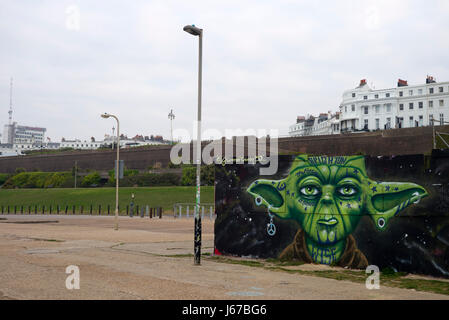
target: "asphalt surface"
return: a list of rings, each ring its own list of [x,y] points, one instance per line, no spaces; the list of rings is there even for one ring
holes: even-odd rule
[[[114,218],[110,216],[73,216],[7,215],[0,222],[0,299],[206,299],[230,300],[235,299],[428,299],[449,299],[449,296],[383,286],[378,290],[368,290],[363,284],[269,270],[237,264],[222,263],[204,259],[199,267],[193,264],[193,219],[166,217],[159,219],[119,217],[119,231],[113,230]],[[213,254],[213,221],[208,218],[202,219],[202,252]],[[66,273],[67,266],[75,266],[79,268],[80,289],[66,289],[66,279],[74,274]],[[312,270],[329,270],[329,266],[305,265],[301,268]]]

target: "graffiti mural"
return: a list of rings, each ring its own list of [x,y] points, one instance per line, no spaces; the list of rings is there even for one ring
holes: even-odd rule
[[[449,277],[449,215],[447,203],[447,189],[449,185],[449,157],[412,156],[392,157],[339,156],[335,157],[299,155],[280,157],[278,174],[267,177],[258,175],[260,164],[233,164],[216,167],[216,202],[217,218],[215,228],[215,246],[217,251],[226,254],[297,261],[305,263],[317,263],[362,269],[373,263],[382,268],[390,267],[395,270]]]

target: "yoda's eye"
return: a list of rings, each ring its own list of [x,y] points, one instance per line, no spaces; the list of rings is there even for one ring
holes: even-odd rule
[[[338,187],[337,191],[340,195],[345,196],[351,196],[357,193],[357,189],[351,186],[344,186],[339,188]]]
[[[302,187],[300,190],[301,193],[306,196],[314,196],[318,194],[320,192],[318,188],[314,186],[304,186],[306,187]]]

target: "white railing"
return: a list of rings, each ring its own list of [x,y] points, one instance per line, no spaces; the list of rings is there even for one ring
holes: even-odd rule
[[[187,218],[194,217],[195,213],[196,207],[195,203],[175,203],[173,206],[174,218],[182,218],[183,216]],[[202,203],[201,205],[200,203],[200,208],[201,218],[204,219],[205,215],[208,215],[211,220],[215,218],[215,204],[211,203]]]

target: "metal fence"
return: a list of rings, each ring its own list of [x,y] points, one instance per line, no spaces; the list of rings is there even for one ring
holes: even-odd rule
[[[173,206],[173,210],[174,218],[182,218],[183,216],[187,218],[194,217],[196,208],[196,204],[192,203],[175,203]],[[204,204],[200,204],[200,211],[201,217],[203,220],[205,216],[209,216],[211,220],[215,218],[215,205],[212,203],[202,203]]]
[[[0,205],[0,215],[16,214],[33,215],[39,214],[60,215],[115,215],[115,205],[92,205],[44,205]],[[146,217],[153,218],[162,218],[163,211],[163,207],[152,207],[149,205],[139,205],[131,206],[127,205],[125,210],[120,211],[120,206],[119,209],[119,215],[123,216],[124,215]]]

